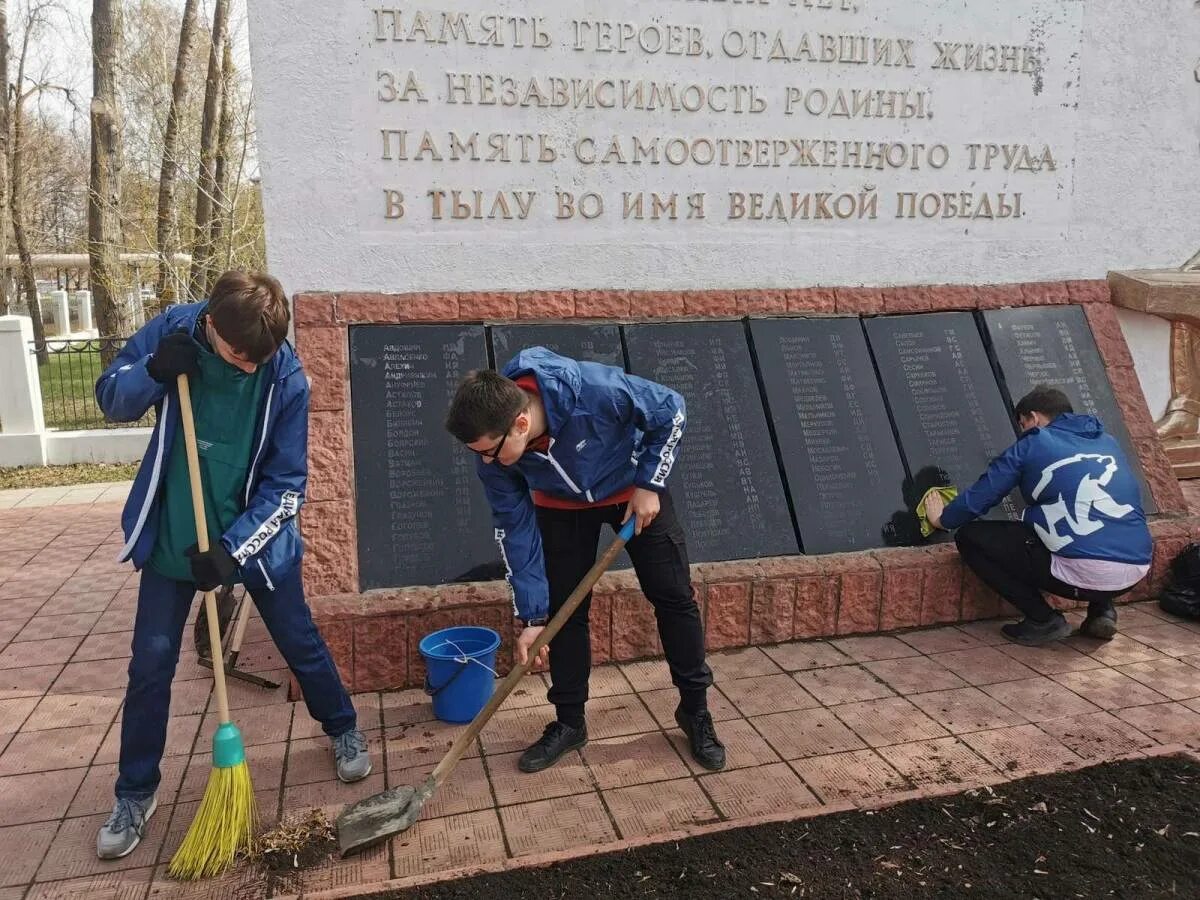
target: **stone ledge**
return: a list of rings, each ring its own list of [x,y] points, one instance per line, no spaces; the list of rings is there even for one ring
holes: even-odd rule
[[[965,570],[952,543],[916,548],[899,548],[817,556],[795,556],[692,565],[692,573],[710,650],[780,643],[795,640],[888,632],[942,623],[951,624],[995,617],[1010,611],[1003,601]],[[516,631],[508,588],[502,581],[429,587],[412,587],[311,598],[311,607],[351,692],[421,687],[425,672],[416,646],[422,636],[442,627],[471,624],[495,628],[503,637],[498,666],[503,673],[510,667]],[[652,609],[639,592],[633,572],[606,573],[596,587],[592,609],[593,662],[629,661],[661,655]],[[1165,583],[1170,561],[1188,542],[1200,538],[1200,517],[1155,517],[1150,526],[1156,544],[1150,578],[1122,600],[1128,603],[1153,597]],[[1079,604],[1054,597],[1056,607],[1071,608]]]
[[[301,293],[294,298],[296,327],[299,331],[352,325],[467,320],[594,319],[637,321],[644,318],[682,317],[707,318],[753,315],[814,314],[864,315],[910,313],[1076,303],[1085,305],[1110,303],[1109,283],[1105,279],[989,285],[956,284],[908,285],[889,287],[850,287],[766,288],[726,290],[638,291],[601,289],[515,292]]]

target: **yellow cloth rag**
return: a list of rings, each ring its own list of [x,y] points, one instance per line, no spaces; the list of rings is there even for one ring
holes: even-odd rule
[[[939,494],[947,505],[958,496],[958,488],[951,486],[935,487],[926,492],[917,506],[916,511],[919,520],[922,537],[929,537],[935,529],[929,520],[926,510],[926,502],[930,496],[935,493]]]

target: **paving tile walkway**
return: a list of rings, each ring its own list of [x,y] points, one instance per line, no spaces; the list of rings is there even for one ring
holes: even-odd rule
[[[540,675],[511,698],[412,830],[370,853],[267,884],[243,869],[215,882],[184,886],[167,879],[166,864],[194,813],[208,776],[211,728],[210,673],[196,664],[189,637],[176,679],[158,812],[141,847],[123,861],[101,862],[94,857],[94,835],[110,807],[117,757],[120,711],[138,576],[117,563],[119,504],[106,501],[107,487],[86,505],[62,505],[49,493],[0,511],[0,900],[41,900],[52,897],[257,897],[339,890],[481,866],[509,865],[695,829],[886,802],[922,790],[942,790],[1121,757],[1175,744],[1200,745],[1200,625],[1179,622],[1148,603],[1123,609],[1123,634],[1107,646],[1077,638],[1046,648],[1021,648],[998,640],[995,623],[740,650],[715,655],[717,685],[710,702],[730,754],[727,771],[709,774],[695,766],[671,720],[674,700],[660,661],[599,668],[589,718],[593,742],[535,777],[516,772],[515,756],[551,716]],[[248,741],[251,767],[264,821],[293,820],[316,806],[335,814],[342,805],[391,786],[421,781],[459,730],[435,721],[423,691],[364,694],[355,698],[377,765],[366,782],[349,787],[335,781],[327,742],[304,708],[284,695],[233,682],[233,704]],[[278,655],[255,619],[241,660],[246,668],[282,680]]]

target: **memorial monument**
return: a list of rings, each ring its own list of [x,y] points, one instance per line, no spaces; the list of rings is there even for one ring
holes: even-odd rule
[[[296,343],[312,379],[312,475],[302,519],[307,591],[340,664],[357,690],[421,683],[418,637],[443,623],[487,624],[511,636],[511,609],[471,459],[441,434],[440,418],[456,378],[473,367],[496,366],[532,342],[666,382],[684,392],[691,414],[672,485],[686,524],[711,648],[958,621],[1000,611],[963,575],[951,545],[885,549],[881,526],[903,504],[902,481],[925,464],[941,465],[963,484],[1015,436],[1010,403],[1031,379],[1067,384],[1084,408],[1094,408],[1139,461],[1162,554],[1190,533],[1183,497],[1158,440],[1104,276],[1109,269],[1163,265],[1195,249],[1166,210],[1196,208],[1195,142],[1179,111],[1200,112],[1193,67],[1200,13],[1181,3],[1131,21],[1125,3],[1064,1],[760,0],[756,2],[533,0],[516,8],[466,0],[417,7],[261,0],[250,7],[270,267],[295,294]],[[625,572],[601,581],[592,610],[596,661],[655,654],[649,608]]]

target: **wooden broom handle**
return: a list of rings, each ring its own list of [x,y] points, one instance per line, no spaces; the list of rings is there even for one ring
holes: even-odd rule
[[[177,379],[178,390],[196,529],[198,550],[202,553],[209,551],[209,544],[195,428],[188,377],[182,373]],[[210,647],[214,648],[214,657],[218,655],[222,647],[215,591],[205,591],[204,598]],[[231,721],[223,664],[223,660],[213,658],[214,686],[221,725]]]
[[[613,563],[632,534],[636,516],[632,516],[616,537],[531,645],[526,663],[516,665],[495,690],[492,697],[463,733],[459,736],[426,782],[433,787],[439,786],[454,768],[499,707],[503,703],[534,664],[541,649],[550,643],[593,588],[598,580]]]

